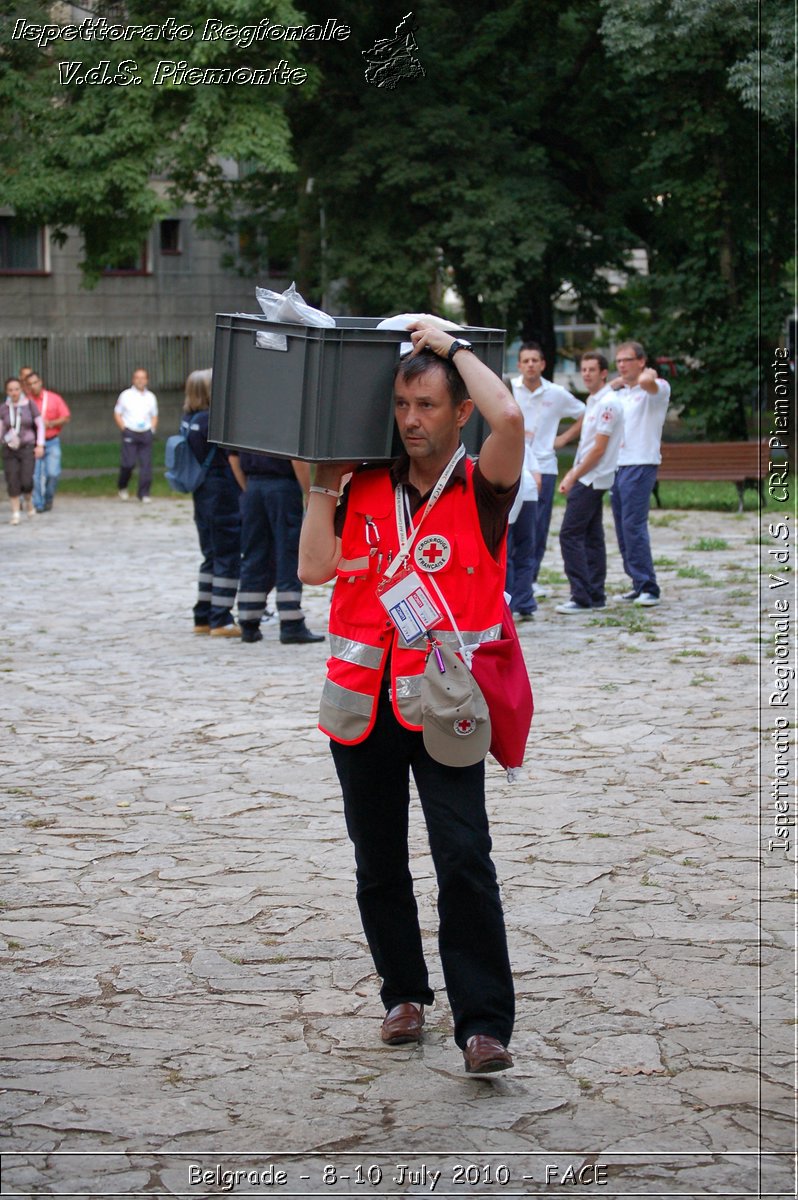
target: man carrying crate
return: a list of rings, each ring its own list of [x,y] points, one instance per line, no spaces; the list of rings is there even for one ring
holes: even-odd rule
[[[457,630],[471,645],[498,636],[502,616],[507,516],[517,491],[525,453],[522,412],[504,384],[472,352],[469,344],[422,322],[411,325],[413,350],[397,367],[394,389],[395,417],[405,452],[393,465],[357,469],[339,504],[340,481],[352,466],[328,463],[317,466],[300,543],[300,579],[314,585],[336,578],[330,617],[331,656],[321,702],[320,727],[327,734],[343,793],[346,826],[355,849],[358,906],[375,967],[382,978],[381,996],[386,1012],[380,1036],[389,1046],[421,1041],[425,1006],[433,1002],[423,950],[408,850],[409,772],[414,773],[438,880],[439,948],[457,1044],[462,1049],[467,1073],[484,1074],[513,1066],[508,1047],[514,1020],[514,990],[485,805],[483,760],[488,747],[479,715],[438,724],[431,734],[421,708],[427,656],[433,645],[456,644]],[[398,593],[424,597],[415,614],[439,610],[424,636],[408,640],[387,614],[402,609],[388,598]],[[475,405],[491,429],[475,465],[465,457],[459,434]]]

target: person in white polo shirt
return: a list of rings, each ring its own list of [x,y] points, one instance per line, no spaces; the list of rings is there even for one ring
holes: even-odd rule
[[[536,554],[537,509],[541,476],[531,442],[525,442],[525,459],[518,494],[508,517],[507,564],[505,591],[510,595],[509,606],[515,620],[525,622],[533,620],[537,605],[533,587],[532,573]]]
[[[579,425],[570,426],[561,437],[557,437],[559,425],[563,418],[580,418],[585,410],[585,405],[565,389],[542,377],[547,363],[538,342],[528,341],[521,344],[518,361],[520,375],[511,381],[514,396],[524,416],[525,431],[527,442],[532,444],[541,478],[537,507],[535,545],[531,574],[535,594],[540,598],[546,593],[537,583],[540,566],[545,553],[557,476],[557,459],[556,450],[578,435]]]
[[[152,445],[158,421],[158,408],[156,396],[148,389],[148,372],[139,367],[133,373],[131,386],[120,393],[114,409],[114,419],[122,433],[121,457],[117,491],[121,500],[129,499],[127,487],[134,469],[139,466],[138,497],[141,502],[149,503],[152,473]]]
[[[655,573],[650,545],[649,518],[650,499],[661,460],[661,435],[670,398],[670,385],[651,368],[647,368],[645,350],[639,342],[629,340],[616,349],[616,365],[620,375],[611,384],[624,408],[624,433],[611,498],[617,538],[625,571],[632,581],[632,588],[621,597],[642,607],[660,604],[660,590]]]
[[[605,607],[606,552],[602,512],[603,495],[613,484],[624,427],[624,417],[622,403],[607,384],[608,360],[599,351],[588,351],[581,356],[580,370],[588,395],[579,444],[573,466],[563,478],[558,491],[568,499],[559,537],[564,567],[571,589],[571,599],[555,607],[557,613],[570,614]]]

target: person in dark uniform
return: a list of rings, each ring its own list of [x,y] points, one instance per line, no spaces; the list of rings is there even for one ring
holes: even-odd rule
[[[208,369],[191,372],[186,382],[184,411],[181,427],[198,462],[204,463],[213,450],[213,454],[204,481],[193,493],[194,515],[203,560],[199,572],[197,601],[193,609],[195,633],[219,637],[238,637],[241,631],[233,619],[232,610],[238,588],[241,550],[240,481],[236,476],[237,464],[221,446],[214,447],[207,441],[212,372]]]
[[[324,641],[324,635],[314,633],[308,628],[301,605],[302,585],[298,576],[299,540],[304,512],[303,497],[309,486],[309,466],[305,463],[252,452],[242,452],[230,458],[238,465],[246,483],[242,504],[241,555],[238,613],[242,642],[255,642],[263,639],[260,624],[266,608],[266,599],[272,587],[276,587],[276,605],[280,628],[280,641],[284,644],[304,644]]]

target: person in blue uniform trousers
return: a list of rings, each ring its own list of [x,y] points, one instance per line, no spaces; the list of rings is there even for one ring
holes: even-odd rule
[[[204,480],[193,494],[194,516],[203,558],[199,572],[197,601],[193,609],[195,633],[219,637],[237,637],[241,634],[232,612],[238,588],[241,551],[240,485],[227,452],[217,445]],[[186,396],[181,427],[197,460],[203,464],[213,448],[208,441],[208,426],[211,389],[211,370],[200,370],[191,373],[186,382]]]
[[[298,575],[299,540],[304,512],[303,496],[309,485],[309,464],[258,453],[240,452],[236,459],[246,482],[242,505],[241,561],[238,613],[242,641],[253,642],[263,639],[260,626],[266,607],[267,596],[272,587],[276,587],[276,607],[280,631],[280,641],[284,644],[304,644],[324,641],[324,635],[314,633],[309,629],[301,606],[302,588]]]

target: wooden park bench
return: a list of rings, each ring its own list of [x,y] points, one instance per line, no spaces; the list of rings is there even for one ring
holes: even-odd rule
[[[749,488],[757,489],[764,504],[763,478],[768,475],[773,454],[766,440],[758,441],[682,443],[662,443],[662,461],[658,471],[654,494],[657,506],[661,507],[659,484],[663,481],[715,481],[732,482],[736,485],[739,499],[738,511],[742,513],[744,506],[744,489]]]

